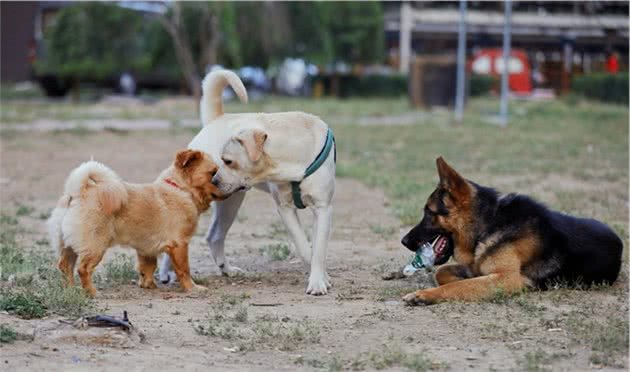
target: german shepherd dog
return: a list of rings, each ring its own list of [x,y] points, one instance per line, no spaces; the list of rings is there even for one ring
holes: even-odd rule
[[[501,195],[492,188],[481,186],[462,177],[440,157],[436,161],[440,182],[424,206],[424,218],[402,240],[402,244],[414,252],[425,242],[433,242],[436,266],[443,264],[453,255],[456,263],[439,266],[435,276],[438,287],[418,291],[406,295],[403,299],[409,305],[430,304],[452,300],[480,300],[490,298],[500,291],[504,293],[514,293],[526,288],[546,289],[551,282],[556,281],[586,285],[612,283],[617,279],[620,270],[623,245],[621,240],[607,225],[592,219],[578,218],[550,210],[540,203],[526,196],[514,194]]]

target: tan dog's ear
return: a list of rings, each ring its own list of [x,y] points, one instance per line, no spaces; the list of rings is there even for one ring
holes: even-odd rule
[[[178,168],[183,169],[189,166],[198,160],[202,159],[203,155],[200,151],[192,150],[182,150],[177,153],[175,162],[175,166]]]
[[[248,130],[240,134],[236,139],[245,149],[248,155],[249,159],[253,162],[259,161],[262,156],[264,149],[263,150],[264,144],[268,136],[264,131],[256,129]]]
[[[466,196],[470,190],[469,186],[466,180],[462,177],[452,168],[448,165],[444,159],[441,156],[436,159],[436,163],[438,174],[440,178],[440,185],[450,192],[454,197],[461,196]]]

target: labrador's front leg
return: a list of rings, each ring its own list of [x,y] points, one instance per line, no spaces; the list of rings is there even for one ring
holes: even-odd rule
[[[292,241],[296,248],[297,252],[301,257],[304,263],[308,266],[311,262],[311,250],[307,239],[298,217],[295,207],[278,205],[278,212],[282,220],[288,231]]]
[[[331,285],[329,277],[326,271],[326,258],[328,242],[329,241],[332,222],[332,206],[328,206],[315,208],[315,226],[313,240],[313,251],[311,265],[311,271],[307,288],[306,293],[313,295],[322,295],[327,294]]]

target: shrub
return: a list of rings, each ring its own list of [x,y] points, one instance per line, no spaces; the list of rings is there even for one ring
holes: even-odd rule
[[[13,343],[17,338],[17,333],[14,329],[7,325],[2,324],[4,325],[0,325],[0,343]]]
[[[471,74],[469,81],[469,92],[470,96],[481,96],[489,93],[495,84],[496,82],[496,78],[488,75]]]
[[[340,83],[340,96],[345,97],[357,96],[362,97],[399,97],[407,94],[408,86],[408,76],[396,74],[388,75],[370,74],[372,75],[355,76],[343,78]]]
[[[598,73],[578,76],[573,79],[572,86],[573,91],[577,94],[588,98],[606,102],[628,105],[629,93],[629,82],[627,73],[618,74]]]
[[[31,291],[5,291],[0,294],[0,310],[6,311],[25,319],[40,318],[46,314],[46,309],[41,299]]]

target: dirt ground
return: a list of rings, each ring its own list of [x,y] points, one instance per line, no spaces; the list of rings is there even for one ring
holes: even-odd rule
[[[125,309],[138,332],[131,337],[119,332],[91,337],[89,331],[74,331],[62,322],[64,315],[52,315],[40,320],[24,320],[0,313],[0,324],[8,324],[33,339],[0,345],[0,365],[7,370],[219,370],[234,371],[263,370],[361,369],[420,370],[436,369],[451,370],[627,370],[627,355],[615,355],[603,365],[592,358],[592,344],[583,342],[571,319],[592,321],[592,328],[578,328],[597,333],[612,319],[627,317],[627,277],[610,289],[586,291],[561,290],[556,293],[530,293],[517,298],[470,304],[459,303],[413,308],[404,306],[399,297],[416,285],[412,281],[381,281],[382,272],[402,264],[410,255],[399,245],[399,238],[406,230],[390,212],[383,192],[342,177],[337,183],[333,232],[329,247],[328,268],[334,287],[327,296],[315,297],[305,295],[306,269],[293,254],[287,260],[271,261],[260,249],[287,241],[270,197],[258,191],[250,192],[226,242],[226,253],[231,263],[246,270],[246,275],[233,278],[220,277],[203,238],[209,219],[205,215],[191,244],[191,268],[210,290],[206,293],[186,295],[175,286],[143,291],[132,284],[98,289],[97,304],[100,313],[121,314]],[[43,215],[53,207],[69,171],[90,156],[109,165],[130,182],[149,182],[168,164],[176,150],[185,147],[193,132],[186,129],[141,132],[53,133],[3,133],[0,205],[8,212],[23,204],[35,208],[34,213],[19,218],[24,245],[46,237]],[[207,324],[209,317],[224,330],[211,337],[195,330]],[[277,330],[266,333],[270,337],[246,337],[238,333],[265,326]],[[222,311],[235,317],[234,311],[245,308],[247,316],[241,323],[215,316]],[[108,253],[107,260],[122,252],[117,249]],[[304,221],[311,221],[306,211]]]

